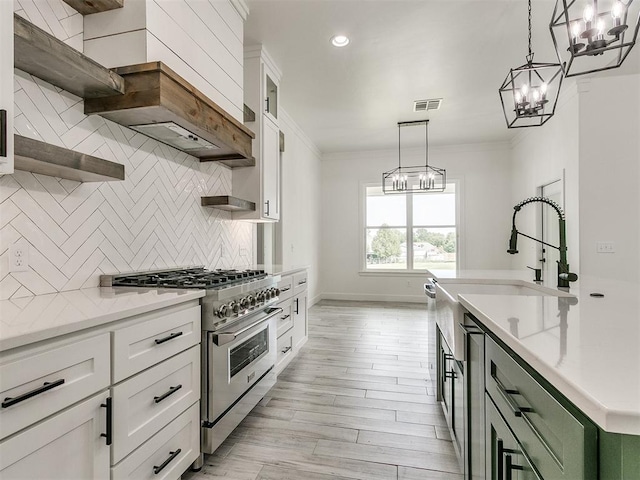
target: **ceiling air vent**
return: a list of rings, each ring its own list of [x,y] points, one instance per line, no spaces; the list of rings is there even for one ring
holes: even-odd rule
[[[414,101],[414,105],[413,112],[420,112],[432,110],[438,110],[442,103],[442,97],[437,99],[432,99],[420,100]]]

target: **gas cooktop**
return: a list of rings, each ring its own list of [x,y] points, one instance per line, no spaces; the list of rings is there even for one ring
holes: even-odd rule
[[[137,272],[126,274],[105,275],[101,276],[101,286],[106,287],[117,286],[134,287],[177,288],[184,289],[188,288],[205,289],[222,289],[236,285],[258,280],[268,277],[264,270],[207,270],[201,267],[163,270],[144,272]]]

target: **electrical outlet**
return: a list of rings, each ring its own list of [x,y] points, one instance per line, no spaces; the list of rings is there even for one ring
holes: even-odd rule
[[[596,242],[596,249],[597,253],[615,253],[614,243],[612,242]]]
[[[12,272],[29,271],[29,251],[28,244],[19,243],[21,244],[12,244],[9,249],[9,257],[10,267],[9,271]]]

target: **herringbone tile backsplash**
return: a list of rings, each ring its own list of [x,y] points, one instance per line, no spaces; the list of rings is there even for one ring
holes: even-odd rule
[[[201,195],[231,195],[231,169],[212,163],[201,163],[193,157],[98,116],[84,116],[82,100],[26,73],[15,70],[15,129],[18,134],[124,164],[127,178],[121,182],[83,183],[20,171],[0,177],[0,299],[99,286],[99,274],[190,265],[204,265],[209,268],[245,267],[252,263],[255,225],[231,220],[230,213],[200,206]],[[29,272],[9,272],[9,246],[17,242],[29,242]],[[53,34],[66,41],[78,32],[72,28],[68,34],[63,28]],[[49,0],[48,5],[63,4],[58,0]],[[20,0],[23,6],[34,3]],[[61,7],[59,15],[67,11]]]

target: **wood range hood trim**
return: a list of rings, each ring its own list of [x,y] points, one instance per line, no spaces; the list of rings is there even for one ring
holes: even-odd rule
[[[162,62],[151,62],[117,68],[113,70],[125,80],[125,93],[98,98],[86,99],[84,104],[85,114],[97,114],[127,127],[160,123],[172,122],[220,148],[213,150],[208,149],[190,150],[186,152],[204,161],[217,161],[232,167],[255,165],[255,159],[252,155],[252,140],[256,135],[249,129]]]

